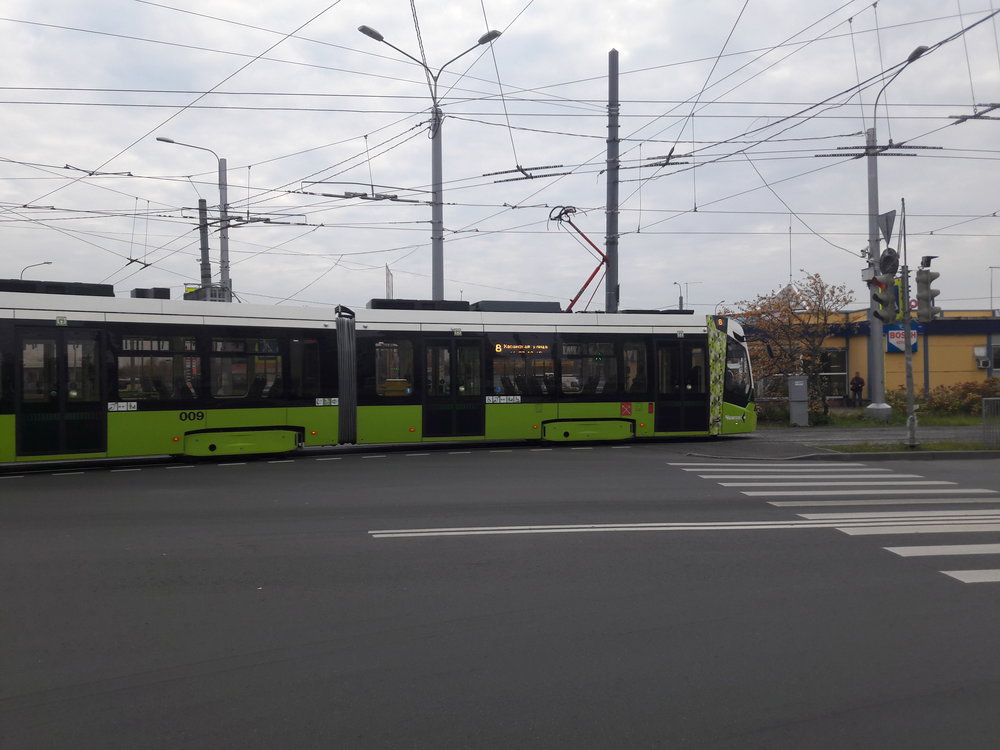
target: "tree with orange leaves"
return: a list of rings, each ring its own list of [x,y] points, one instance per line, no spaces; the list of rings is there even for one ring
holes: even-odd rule
[[[819,274],[805,274],[802,279],[773,292],[737,302],[726,312],[744,324],[756,377],[759,382],[773,375],[807,375],[809,386],[809,411],[814,414],[828,415],[828,407],[821,388],[821,374],[827,370],[827,357],[824,345],[834,326],[843,324],[846,318],[843,310],[854,301],[853,293],[844,285],[826,284]]]

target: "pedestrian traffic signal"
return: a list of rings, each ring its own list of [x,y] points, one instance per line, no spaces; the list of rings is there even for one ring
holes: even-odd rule
[[[928,322],[943,315],[941,308],[935,306],[934,302],[940,291],[931,287],[932,282],[939,277],[940,273],[932,271],[928,268],[921,268],[916,271],[917,296],[917,319],[922,322]]]
[[[882,274],[872,279],[870,283],[872,287],[872,300],[878,303],[879,307],[873,310],[873,315],[883,323],[889,323],[895,320],[899,313],[897,308],[898,300],[893,274]]]

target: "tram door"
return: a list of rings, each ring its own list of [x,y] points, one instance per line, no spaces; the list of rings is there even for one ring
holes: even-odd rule
[[[658,432],[707,431],[709,426],[709,397],[708,348],[707,339],[698,337],[659,341],[656,346],[657,384],[654,428]]]
[[[101,379],[101,340],[99,331],[80,329],[57,328],[53,329],[23,329],[18,334],[19,359],[17,378],[18,389],[16,411],[18,455],[68,454],[102,452],[106,450],[106,404],[102,398]]]
[[[479,338],[455,338],[438,340],[432,339],[426,341],[425,356],[426,387],[423,408],[423,433],[425,437],[475,436],[484,435],[485,411],[482,383],[483,379],[483,342]]]

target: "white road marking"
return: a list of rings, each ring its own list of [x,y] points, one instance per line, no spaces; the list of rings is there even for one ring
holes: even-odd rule
[[[295,459],[282,459],[278,460],[268,460],[267,463],[272,464],[294,463]]]
[[[797,490],[741,491],[745,496],[811,496],[834,495],[853,495],[876,494],[884,495],[893,494],[931,494],[938,493],[961,494],[996,494],[997,490],[987,489],[968,489],[954,488],[919,489],[915,488],[894,489],[890,486],[881,486],[868,489]]]
[[[383,454],[378,454],[380,455],[366,455],[360,457],[363,459],[375,459],[386,458],[387,456]]]
[[[876,480],[820,481],[814,482],[802,481],[752,482],[719,482],[722,487],[741,487],[750,486],[803,487],[820,485],[825,486],[871,486],[879,488],[902,485],[906,486],[929,485],[956,485],[956,482],[941,480],[912,480],[898,481],[880,478]]]
[[[846,527],[838,527],[839,531],[851,536],[875,535],[882,534],[891,535],[910,534],[945,533],[967,533],[1000,531],[1000,523],[994,521],[979,524],[973,523],[962,524],[958,523],[930,524],[925,525],[915,524],[892,526]]]
[[[140,468],[124,468],[120,469],[111,469],[110,472],[111,473],[137,472],[143,470]]]
[[[785,463],[769,463],[757,461],[758,462],[666,462],[671,466],[682,466],[716,468],[722,469],[730,467],[766,467],[789,466]],[[803,462],[795,461],[794,467],[814,470],[818,467],[828,469],[832,462]],[[865,467],[864,463],[846,462],[837,462],[836,465],[842,467]],[[700,471],[706,469],[694,469]]]
[[[314,460],[321,461],[327,461],[342,460],[343,456],[337,456],[335,457],[318,457]]]
[[[410,454],[405,454],[407,458],[408,457],[427,457],[431,455],[430,453],[408,453]]]
[[[1000,497],[974,497],[968,498],[952,497],[950,498],[895,498],[873,499],[823,500],[783,501],[772,501],[767,504],[776,507],[822,507],[855,506],[906,505],[955,504],[973,504],[1000,503]]]
[[[490,450],[489,453],[511,453],[514,451],[511,449],[502,449],[498,450]]]
[[[374,538],[427,537],[528,534],[662,531],[726,531],[808,529],[835,529],[849,534],[853,531],[875,533],[897,533],[893,529],[901,528],[896,520],[841,519],[836,518],[817,520],[810,519],[777,521],[756,521],[701,523],[695,522],[624,524],[587,524],[528,526],[466,527],[370,530],[369,535]],[[966,526],[973,530],[980,530],[980,525],[973,523],[964,523],[961,518],[953,521],[930,519],[925,522],[913,521],[907,527],[912,529],[935,528],[958,530]],[[989,527],[994,530],[1000,530],[1000,519],[984,519],[982,528]]]
[[[753,480],[754,482],[775,481],[787,482],[795,480],[843,480],[852,478],[865,479],[864,483],[889,483],[897,479],[921,479],[923,475],[910,474],[878,475],[871,476],[857,475],[852,473],[848,474],[843,473],[837,474],[806,474],[784,475],[754,475],[750,474],[712,475],[698,474],[700,478],[715,480]]]
[[[0,479],[20,479],[24,478],[24,475],[13,475],[9,476],[0,476]]]
[[[167,466],[163,468],[170,469],[191,469],[196,468],[192,465],[177,465],[173,466]]]
[[[472,451],[450,451],[449,450],[448,455],[467,455],[472,453]]]
[[[964,583],[987,583],[1000,582],[1000,570],[995,569],[993,570],[970,570],[948,571],[939,571]]]
[[[989,517],[1000,520],[1000,510],[990,510],[974,509],[976,510],[906,511],[895,511],[844,513],[813,513],[797,514],[802,518],[812,520],[829,520],[833,519],[856,520],[868,520],[894,518],[912,518],[919,519],[948,517],[950,518]]]
[[[81,475],[85,473],[81,471],[71,472],[53,473],[52,476],[72,476]]]
[[[793,466],[769,466],[765,467],[755,466],[717,466],[711,467],[707,466],[694,469],[681,469],[681,471],[713,472],[717,473],[731,471],[737,471],[743,474],[752,472],[756,473],[793,474],[808,473],[814,471],[832,471],[840,466],[845,466],[852,472],[860,472],[866,474],[890,473],[893,469],[878,469],[865,466],[858,466],[854,464],[836,464],[828,463],[823,466],[811,466],[807,467]]]
[[[903,557],[943,556],[966,555],[1000,554],[1000,544],[967,544],[964,545],[903,546],[893,547],[882,548],[897,555]]]

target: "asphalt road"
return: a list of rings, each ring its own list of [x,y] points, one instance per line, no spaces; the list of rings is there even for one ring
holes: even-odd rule
[[[292,460],[135,466],[3,475],[0,482],[0,748],[660,747],[671,748],[995,748],[1000,731],[1000,652],[996,646],[1000,582],[967,582],[955,572],[1000,569],[1000,546],[972,553],[968,545],[1000,545],[1000,483],[995,460],[822,463],[704,457],[715,450],[748,451],[750,442],[537,448],[524,446],[307,455]]]

